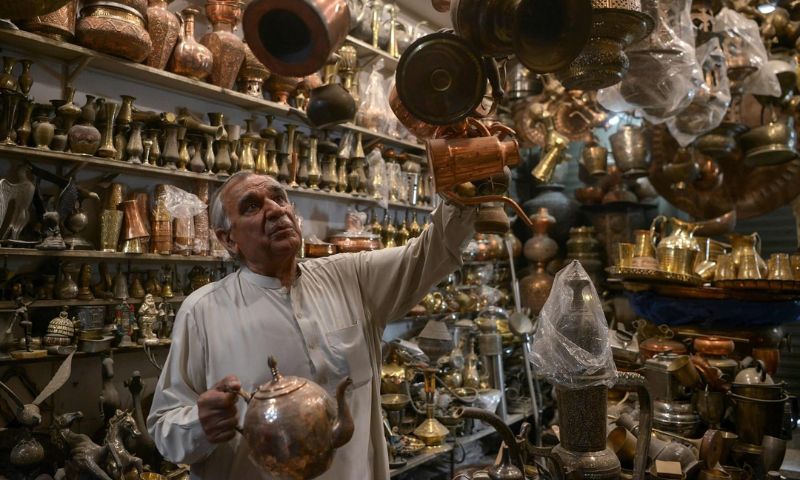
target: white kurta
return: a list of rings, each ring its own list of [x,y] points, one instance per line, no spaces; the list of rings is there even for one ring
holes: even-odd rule
[[[429,289],[461,264],[460,246],[472,234],[473,212],[443,205],[435,210],[431,227],[403,247],[310,260],[299,264],[299,273],[290,291],[283,288],[277,278],[261,276],[243,268],[192,293],[183,303],[177,315],[172,336],[172,345],[157,386],[147,425],[162,456],[173,462],[191,464],[191,478],[212,480],[231,479],[271,479],[252,463],[246,443],[239,434],[225,444],[210,445],[199,423],[196,403],[199,396],[229,374],[238,375],[244,389],[251,392],[272,378],[267,363],[269,355],[276,356],[281,374],[311,378],[333,395],[336,385],[348,375],[354,380],[347,397],[355,424],[353,438],[336,452],[331,469],[319,478],[336,480],[389,478],[380,407],[380,342],[386,321],[401,317],[427,293]],[[239,400],[240,422],[247,405]]]

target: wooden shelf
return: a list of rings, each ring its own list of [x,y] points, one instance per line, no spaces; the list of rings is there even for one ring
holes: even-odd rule
[[[408,459],[406,465],[396,469],[390,470],[390,477],[394,477],[411,470],[445,453],[450,453],[454,448],[456,444],[463,445],[467,445],[483,438],[491,434],[496,433],[495,428],[487,427],[470,435],[459,437],[455,439],[449,438],[447,443],[437,452],[426,454],[424,453]],[[516,423],[524,419],[526,415],[520,414],[510,414],[505,421],[509,425]]]
[[[74,359],[99,356],[123,354],[138,352],[144,352],[144,347],[139,345],[130,347],[112,347],[110,350],[102,352],[93,352],[89,353],[77,351],[74,355]],[[60,355],[49,355],[44,357],[29,359],[20,359],[6,358],[0,359],[0,366],[8,366],[13,365],[39,363],[62,362],[67,357]],[[160,343],[160,344],[148,347],[151,350],[169,350],[171,343]]]
[[[34,257],[53,258],[51,257],[80,260],[88,260],[101,261],[105,260],[122,262],[127,260],[144,261],[149,261],[163,263],[233,263],[233,260],[226,260],[218,257],[191,255],[190,256],[176,255],[144,254],[129,254],[118,252],[107,252],[91,250],[40,250],[32,248],[13,248],[5,247],[0,249],[0,256],[17,257]]]
[[[348,35],[345,42],[353,45],[357,50],[359,59],[366,59],[366,61],[362,63],[361,68],[366,65],[379,58],[384,60],[384,69],[392,72],[396,69],[399,59],[392,56],[387,52],[379,48],[375,48],[371,44],[349,35]]]
[[[66,306],[112,306],[121,304],[121,300],[117,299],[103,299],[83,300],[73,299],[71,300],[34,300],[28,307],[29,309],[38,308],[58,308]],[[154,297],[154,302],[159,303],[163,302],[170,303],[180,303],[184,301],[187,296],[181,295],[165,299],[161,297]],[[17,304],[13,301],[0,301],[0,310],[15,309]],[[144,299],[130,298],[125,301],[132,305],[142,303]]]
[[[86,68],[128,81],[133,81],[149,86],[170,90],[180,95],[194,97],[204,101],[227,106],[233,105],[255,114],[271,114],[289,121],[300,121],[307,124],[307,118],[303,112],[289,106],[261,98],[250,96],[239,92],[128,61],[76,45],[60,42],[32,33],[19,30],[0,29],[0,45],[16,48],[43,57],[63,61],[77,74],[81,68]],[[351,124],[346,124],[340,128],[362,132],[368,139],[376,138],[390,145],[419,151],[425,148],[421,145],[401,140]],[[374,49],[369,45],[355,38],[348,37],[348,41],[356,47],[360,54],[383,55],[388,62],[393,61],[392,70],[398,61],[381,50]]]

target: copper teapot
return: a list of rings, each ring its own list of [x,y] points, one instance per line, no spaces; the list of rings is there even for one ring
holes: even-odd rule
[[[335,402],[321,386],[307,379],[293,376],[285,377],[278,371],[276,358],[270,357],[268,362],[273,376],[273,380],[262,385],[253,393],[249,394],[240,390],[236,392],[246,400],[248,406],[244,419],[244,426],[236,428],[246,439],[250,447],[252,460],[268,473],[276,477],[300,480],[316,478],[329,469],[332,462],[335,449],[344,445],[351,439],[354,429],[353,421],[345,399],[346,388],[353,383],[349,377],[337,386]]]

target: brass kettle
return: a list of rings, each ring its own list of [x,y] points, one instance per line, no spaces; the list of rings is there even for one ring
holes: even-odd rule
[[[701,226],[699,224],[683,221],[673,217],[666,217],[660,215],[653,220],[650,227],[652,241],[655,242],[656,237],[655,231],[660,224],[660,240],[655,248],[660,269],[667,272],[689,275],[693,274],[694,261],[700,250],[699,244],[693,233]],[[665,236],[663,225],[668,224],[670,228],[669,234]]]
[[[287,478],[299,480],[316,478],[329,469],[332,462],[335,449],[344,445],[351,439],[354,429],[353,421],[345,399],[346,388],[353,383],[349,377],[342,381],[337,387],[335,403],[323,388],[308,379],[293,376],[285,377],[278,372],[276,359],[270,356],[269,365],[274,379],[262,385],[252,395],[242,391],[236,392],[246,400],[248,406],[244,419],[244,427],[236,427],[249,443],[252,460],[268,473],[278,478]]]

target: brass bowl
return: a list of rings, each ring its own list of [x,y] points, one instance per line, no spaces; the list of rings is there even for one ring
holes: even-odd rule
[[[47,14],[59,9],[71,0],[5,0],[0,3],[0,18],[21,19],[25,19]]]
[[[753,129],[741,136],[740,140],[742,147],[745,151],[745,165],[751,166],[776,165],[794,160],[798,155],[795,149],[797,134],[794,128],[793,121],[790,119],[785,122],[773,122]]]

